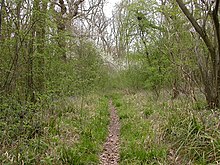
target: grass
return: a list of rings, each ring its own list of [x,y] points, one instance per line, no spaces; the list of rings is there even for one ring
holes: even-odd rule
[[[117,109],[120,119],[121,124],[120,141],[120,165],[129,164],[154,164],[159,162],[163,162],[166,157],[166,148],[162,145],[156,142],[155,139],[156,134],[153,131],[150,120],[146,119],[153,113],[152,109],[146,109],[145,102],[142,98],[135,94],[128,94],[122,93],[121,96],[118,92],[113,98],[113,102]]]
[[[31,105],[21,106],[11,101],[7,102],[1,106],[0,131],[0,163],[5,164],[78,164],[84,165],[99,163],[99,155],[103,148],[103,144],[107,136],[109,120],[108,103],[109,99],[112,99],[119,115],[121,127],[120,134],[120,165],[128,165],[126,164],[138,165],[158,164],[169,165],[196,164],[194,165],[220,164],[220,133],[219,110],[211,110],[206,108],[203,98],[195,103],[193,103],[185,98],[179,98],[175,100],[170,100],[170,96],[162,92],[160,97],[156,101],[153,93],[144,91],[132,92],[120,90],[121,91],[113,91],[103,96],[94,93],[83,98],[78,97],[61,99],[54,102],[46,102],[39,105]]]
[[[108,99],[100,95],[95,94],[87,96],[83,100],[83,107],[81,98],[68,98],[57,101],[47,106],[41,107],[30,108],[31,106],[24,109],[16,109],[17,111],[12,111],[12,107],[8,105],[4,107],[5,111],[1,111],[2,117],[0,121],[2,133],[1,135],[0,160],[3,164],[83,164],[97,164],[99,160],[99,154],[102,149],[102,145],[106,138],[108,132],[107,127],[109,122],[108,103]],[[21,119],[20,114],[24,111],[25,113]]]
[[[120,165],[129,164],[165,164],[169,165],[196,164],[201,165],[212,164],[216,164],[220,163],[220,130],[219,114],[218,110],[212,111],[206,108],[203,100],[202,99],[193,104],[190,100],[181,98],[171,101],[169,95],[163,92],[156,102],[153,95],[151,92],[134,92],[132,93],[122,91],[113,93],[113,101],[118,111],[121,124],[121,137],[120,141],[121,145],[120,152]]]
[[[67,147],[65,146],[60,148],[61,158],[62,162],[65,164],[97,164],[99,160],[98,154],[99,154],[102,148],[102,145],[107,135],[107,126],[109,121],[108,114],[108,100],[102,98],[99,103],[96,102],[95,104],[99,104],[99,106],[94,112],[91,107],[87,107],[87,108],[83,110],[83,114],[84,118],[81,122],[79,127],[80,129],[80,138],[75,147]],[[75,123],[76,125],[80,123]]]
[[[220,160],[220,147],[219,143],[220,139],[219,122],[210,110],[205,110],[207,109],[196,111],[198,110],[186,109],[178,109],[174,113],[172,110],[167,118],[167,122],[164,126],[164,140],[169,143],[176,156],[179,160],[179,163],[184,164],[191,162],[195,164],[217,164]]]

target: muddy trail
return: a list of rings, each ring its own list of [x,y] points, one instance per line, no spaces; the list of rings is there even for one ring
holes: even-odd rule
[[[117,114],[116,110],[112,103],[112,101],[110,101],[109,104],[110,118],[110,122],[108,130],[109,132],[108,136],[104,145],[104,147],[103,151],[100,156],[100,165],[118,165],[119,163],[119,158],[120,160],[119,153],[119,141],[120,127],[119,118]]]

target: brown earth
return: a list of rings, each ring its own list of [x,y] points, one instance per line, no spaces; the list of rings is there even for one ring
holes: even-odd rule
[[[109,132],[108,136],[104,145],[104,147],[103,151],[100,156],[100,165],[118,165],[120,157],[119,156],[119,141],[120,127],[119,118],[117,114],[116,110],[112,103],[112,101],[110,101],[109,103],[110,119]]]

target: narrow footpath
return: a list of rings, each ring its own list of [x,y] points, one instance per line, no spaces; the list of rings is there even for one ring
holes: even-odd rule
[[[119,155],[119,141],[120,127],[119,118],[117,114],[116,110],[112,103],[112,101],[109,102],[110,119],[109,132],[108,136],[104,145],[104,148],[102,153],[100,156],[100,165],[118,165],[119,163],[120,156]]]

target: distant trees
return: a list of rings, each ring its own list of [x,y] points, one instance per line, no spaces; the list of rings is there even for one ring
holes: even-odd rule
[[[162,35],[163,30],[162,23],[160,23],[159,5],[157,1],[149,1],[138,0],[134,1],[122,1],[117,7],[113,18],[114,22],[113,26],[115,39],[114,46],[116,50],[117,57],[126,63],[125,68],[127,68],[127,82],[130,83],[131,87],[137,88],[152,89],[158,98],[160,93],[160,89],[168,85],[171,78],[174,74],[171,72],[172,68],[168,59],[160,50],[160,46]]]
[[[196,1],[170,0],[152,1],[148,2],[140,0],[136,0],[134,1],[124,1],[120,3],[116,9],[114,17],[115,37],[115,46],[118,50],[118,54],[121,58],[124,55],[129,58],[125,59],[131,64],[127,66],[137,65],[145,61],[145,67],[141,68],[145,70],[144,75],[146,76],[145,85],[148,86],[151,81],[155,89],[159,89],[158,88],[164,80],[168,80],[173,87],[174,91],[173,98],[177,97],[179,93],[183,93],[196,102],[195,87],[199,88],[204,94],[208,104],[211,108],[220,106],[220,78],[219,51],[220,45],[219,8],[219,1],[206,1],[200,0]],[[140,53],[144,58],[138,60],[133,56],[140,57]],[[160,76],[151,76],[153,75],[162,75]]]

